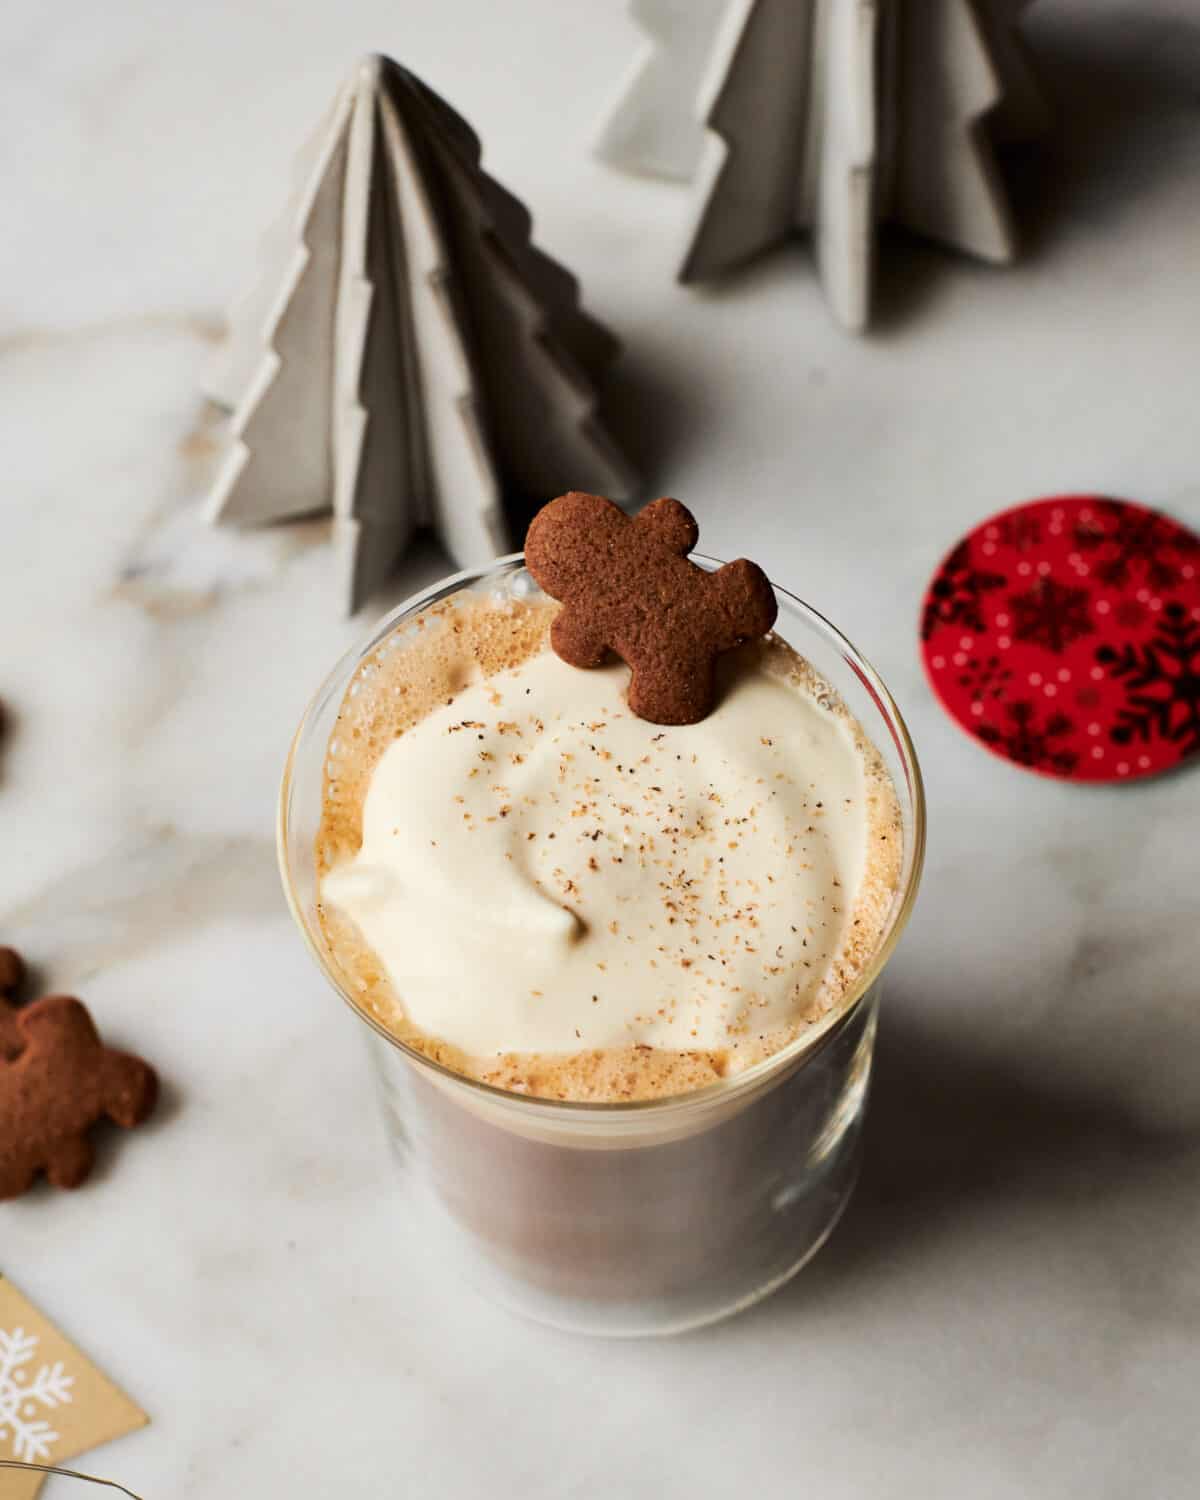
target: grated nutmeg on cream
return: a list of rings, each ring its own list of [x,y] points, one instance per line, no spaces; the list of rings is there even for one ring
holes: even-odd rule
[[[775,638],[734,651],[721,663],[718,706],[699,724],[669,729],[638,719],[624,702],[625,666],[574,670],[548,649],[547,630],[556,608],[544,601],[504,602],[468,594],[440,607],[360,668],[332,743],[318,853],[323,925],[333,956],[364,1002],[401,1036],[467,1074],[520,1091],[590,1099],[653,1096],[695,1087],[771,1053],[838,1005],[878,943],[897,886],[901,848],[898,806],[886,769],[856,722],[790,647]]]

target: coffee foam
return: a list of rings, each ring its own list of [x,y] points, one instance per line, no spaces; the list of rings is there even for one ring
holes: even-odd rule
[[[744,648],[726,670],[765,673],[783,679],[843,720],[863,761],[866,810],[866,852],[858,892],[823,984],[799,1005],[788,1024],[761,1034],[733,1037],[728,1045],[688,1050],[644,1045],[592,1047],[570,1052],[512,1052],[479,1057],[421,1029],[409,1018],[384,966],[352,921],[329,900],[321,901],[318,915],[329,953],[357,1004],[410,1046],[463,1074],[518,1093],[565,1099],[607,1101],[663,1097],[699,1088],[776,1052],[839,1009],[876,950],[891,911],[900,877],[903,831],[895,791],[878,752],[827,685],[783,641],[775,638]],[[362,845],[364,804],[378,762],[396,738],[454,701],[468,686],[517,668],[548,650],[548,631],[557,608],[551,601],[463,594],[434,607],[400,629],[359,666],[347,692],[329,748],[323,812],[316,852],[319,877],[345,869]]]

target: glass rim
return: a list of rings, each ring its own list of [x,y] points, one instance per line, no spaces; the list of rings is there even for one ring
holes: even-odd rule
[[[861,681],[883,719],[900,756],[911,802],[911,863],[886,934],[840,1007],[823,1024],[741,1071],[695,1089],[659,1098],[602,1101],[572,1100],[522,1094],[472,1078],[432,1058],[400,1038],[350,995],[324,944],[313,931],[295,887],[288,855],[290,802],[296,756],[316,716],[334,690],[344,693],[358,666],[403,618],[498,572],[525,565],[523,550],[497,557],[488,566],[460,570],[418,590],[374,623],[361,641],[343,652],[310,698],[290,742],[281,780],[276,823],[276,852],[287,904],[322,975],[356,1016],[417,1066],[444,1080],[512,1108],[566,1112],[578,1116],[625,1116],[684,1111],[748,1094],[821,1052],[857,1011],[883,971],[911,917],[923,871],[926,840],[926,801],[919,761],[903,714],[877,671],[840,630],[814,608],[772,580],[772,589],[833,644]],[[710,571],[724,565],[719,559],[694,551],[690,559]]]

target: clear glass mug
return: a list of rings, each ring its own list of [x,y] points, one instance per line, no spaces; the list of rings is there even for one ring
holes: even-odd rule
[[[419,1229],[475,1286],[509,1308],[560,1328],[611,1335],[666,1333],[704,1324],[750,1305],[792,1277],[826,1240],[849,1200],[859,1164],[861,1127],[870,1074],[882,969],[908,919],[918,887],[924,852],[924,797],[915,752],[900,713],[878,675],[841,634],[808,607],[778,587],[778,631],[830,683],[874,740],[893,775],[903,814],[904,854],[900,887],[876,955],[842,1008],[775,1056],[699,1090],[664,1100],[593,1104],[520,1096],[465,1078],[406,1046],[356,1003],[353,989],[327,953],[316,917],[315,848],[327,746],[344,696],[392,634],[429,606],[463,589],[526,597],[536,589],[518,553],[485,570],[460,573],[407,600],[378,624],[364,644],[343,657],[318,690],[294,737],[283,776],[277,844],[284,886],[298,925],[326,978],[366,1025],[389,1131],[410,1186]],[[697,555],[693,560],[709,569],[721,564]]]

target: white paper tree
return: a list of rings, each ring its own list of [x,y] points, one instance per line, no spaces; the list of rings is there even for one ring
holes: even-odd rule
[[[531,245],[527,211],[480,169],[480,143],[465,122],[416,78],[386,58],[372,57],[344,84],[316,135],[298,158],[289,206],[265,239],[257,287],[231,314],[231,333],[206,382],[210,395],[232,409],[228,447],[210,499],[209,516],[220,523],[258,524],[332,509],[348,608],[354,611],[387,576],[417,526],[433,526],[461,566],[481,566],[509,546],[523,510],[573,486],[625,496],[633,478],[599,418],[597,390],[617,347],[613,338],[580,311],[576,281]]]
[[[614,166],[641,173],[688,180],[697,169],[704,146],[704,128],[694,113],[718,26],[730,0],[629,0],[630,13],[647,37],[602,124],[596,140],[596,154]]]
[[[693,178],[695,211],[679,279],[692,282],[717,276],[801,230],[810,230],[821,280],[836,317],[855,330],[868,321],[876,226],[887,219],[992,262],[1007,262],[1015,253],[1015,235],[994,155],[993,138],[1023,138],[1041,129],[1045,114],[1014,27],[1027,0],[709,0],[693,7],[683,0],[631,0],[631,9],[650,38],[597,142],[602,157],[626,169]]]

